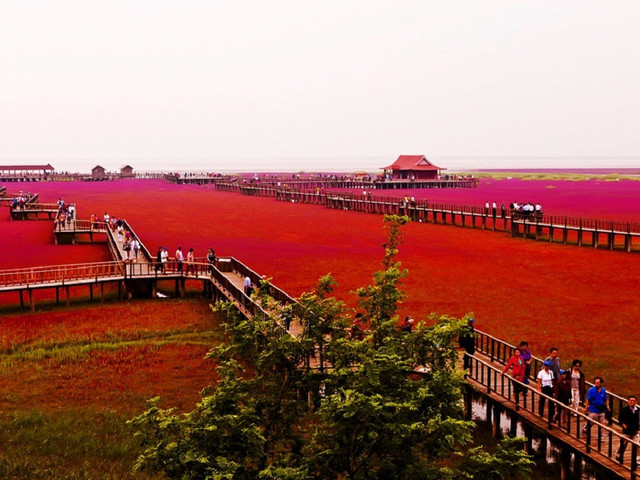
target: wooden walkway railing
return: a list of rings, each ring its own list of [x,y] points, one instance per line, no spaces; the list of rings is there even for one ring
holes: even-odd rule
[[[123,270],[121,262],[102,262],[75,264],[46,266],[17,269],[4,270],[0,271],[0,291],[15,290],[19,288],[35,288],[49,286],[53,284],[60,285],[66,285],[77,284],[79,281],[119,277],[123,276]]]
[[[583,413],[578,412],[529,386],[501,373],[501,369],[477,357],[466,354],[471,365],[466,378],[472,384],[521,418],[545,430],[551,435],[578,451],[582,452],[596,462],[624,477],[636,479],[638,464],[637,460],[640,444],[637,439],[631,440],[617,429],[595,422]],[[628,442],[625,454],[621,461],[616,460],[616,453],[621,441]],[[544,405],[541,414],[539,409],[541,401]],[[555,416],[556,411],[559,415]]]
[[[509,359],[513,354],[514,349],[518,347],[482,331],[475,330],[475,337],[476,351],[484,355],[489,358],[491,362],[496,362],[505,366]],[[617,424],[617,416],[623,407],[628,404],[627,399],[614,393],[607,391],[608,395],[609,405],[614,415],[613,422]],[[535,382],[535,375],[542,369],[543,359],[532,355],[531,362],[531,376],[528,380]],[[586,381],[587,388],[593,386],[593,383]]]
[[[507,208],[504,212],[488,210],[484,207],[430,202],[425,200],[407,201],[406,198],[374,195],[359,195],[352,192],[328,192],[262,185],[254,185],[250,186],[218,182],[215,188],[221,191],[240,193],[246,195],[272,197],[281,201],[322,205],[330,208],[378,214],[391,214],[406,215],[414,222],[444,224],[502,231],[509,231],[512,237],[520,236],[537,240],[557,241],[553,234],[559,232],[563,233],[560,240],[564,245],[573,242],[579,246],[586,244],[586,239],[590,240],[590,246],[600,247],[599,235],[607,235],[606,247],[610,250],[621,249],[627,252],[633,251],[632,241],[640,239],[640,223],[547,215],[540,213],[525,216],[518,212],[513,212]],[[568,238],[570,233],[574,233],[575,239]],[[622,238],[620,242],[615,241]]]

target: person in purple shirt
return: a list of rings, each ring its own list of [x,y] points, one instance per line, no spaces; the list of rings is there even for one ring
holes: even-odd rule
[[[520,357],[523,361],[525,365],[525,369],[524,378],[523,382],[528,385],[530,376],[531,368],[531,361],[532,355],[529,350],[529,346],[527,341],[522,341],[519,346],[520,352]]]

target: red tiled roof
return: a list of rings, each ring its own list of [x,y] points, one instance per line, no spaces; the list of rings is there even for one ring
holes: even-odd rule
[[[408,170],[431,171],[445,170],[445,169],[434,165],[423,155],[401,155],[392,165],[382,168],[385,170]]]
[[[53,171],[55,169],[49,164],[45,165],[0,165],[0,171],[34,171],[49,170]]]

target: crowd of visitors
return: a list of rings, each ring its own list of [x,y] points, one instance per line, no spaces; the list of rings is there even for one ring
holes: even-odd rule
[[[29,202],[33,196],[30,192],[25,192],[21,189],[18,194],[13,197],[12,201],[10,206],[12,210],[17,209],[24,209],[24,205]]]
[[[76,214],[75,209],[75,205],[70,203],[66,203],[63,198],[59,198],[57,202],[57,210],[54,222],[54,225],[59,229],[64,229],[70,225]]]
[[[185,256],[182,246],[178,246],[173,256],[170,256],[168,247],[159,246],[156,255],[154,265],[154,271],[165,274],[169,272],[187,275],[193,275],[198,273],[197,266],[197,259],[193,248],[189,248]],[[207,273],[211,275],[218,262],[215,251],[210,247],[204,260],[207,265]],[[137,239],[132,239],[132,244],[135,240],[137,244]],[[127,240],[125,238],[125,245]]]
[[[510,203],[508,209],[502,201],[499,206],[494,200],[493,202],[487,201],[484,206],[484,214],[488,216],[504,218],[508,215],[515,216],[542,216],[543,212],[542,207],[540,203],[524,202],[514,202]]]
[[[582,359],[573,359],[570,368],[562,369],[558,346],[550,348],[549,355],[545,358],[539,371],[534,373],[536,381],[536,388],[541,394],[537,400],[538,414],[562,426],[568,426],[571,411],[584,413],[593,423],[583,422],[582,432],[585,436],[595,424],[611,425],[613,417],[610,398],[604,386],[604,379],[600,376],[596,376],[591,387],[587,388],[585,375],[582,371]],[[501,372],[503,376],[508,373],[517,381],[513,383],[515,397],[517,402],[519,396],[530,382],[532,355],[527,341],[523,341],[514,350]],[[625,438],[633,441],[637,440],[640,429],[640,408],[635,395],[629,395],[626,407],[622,408],[618,415],[618,420]],[[470,328],[464,328],[459,338],[459,345],[466,351],[464,366],[466,370],[471,367],[469,355],[475,355],[475,341],[469,340],[474,333],[472,324]],[[628,441],[621,438],[615,457],[618,462],[622,462]],[[556,408],[556,403],[546,399],[551,398],[568,408]]]

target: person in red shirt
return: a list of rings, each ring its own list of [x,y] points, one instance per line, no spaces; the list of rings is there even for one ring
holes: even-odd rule
[[[512,371],[512,377],[519,382],[524,382],[525,378],[525,374],[526,368],[525,361],[521,357],[521,352],[519,348],[515,348],[513,354],[501,372],[503,376],[510,368]],[[518,383],[514,383],[514,391],[517,404],[518,402],[519,394],[522,388]]]

